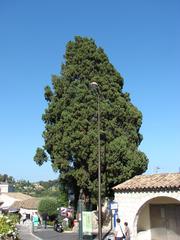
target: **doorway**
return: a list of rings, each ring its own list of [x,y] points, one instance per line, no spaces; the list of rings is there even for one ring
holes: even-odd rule
[[[179,240],[180,238],[180,205],[178,204],[150,204],[150,216],[151,230],[151,234],[152,240]]]

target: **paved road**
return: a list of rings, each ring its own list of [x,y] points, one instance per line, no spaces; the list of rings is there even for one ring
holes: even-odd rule
[[[69,232],[71,233],[64,232],[62,233],[57,232],[52,229],[39,229],[34,231],[34,235],[43,240],[61,240],[59,239],[64,240],[78,240],[78,234],[76,233]]]
[[[59,233],[55,231],[51,228],[45,229],[44,228],[34,229],[34,230],[33,234],[31,231],[32,229],[30,225],[20,225],[16,226],[18,227],[20,238],[22,240],[77,240],[79,239],[78,234],[79,233],[67,232]],[[104,233],[104,240],[110,240],[115,238],[111,238],[110,233],[109,235],[105,237],[106,233]],[[94,235],[93,238],[93,240],[97,240],[98,239],[96,235]],[[88,240],[90,238],[83,238]]]
[[[55,231],[52,229],[39,229],[34,232],[34,233],[36,236],[43,240],[79,240],[79,238],[78,233],[67,232],[59,233]],[[104,233],[103,236],[104,238],[102,239],[107,240],[114,240],[114,236],[110,234],[106,235],[108,233]],[[98,240],[97,235],[94,235],[93,238],[93,240]],[[85,237],[82,239],[90,240],[90,238],[89,237]]]

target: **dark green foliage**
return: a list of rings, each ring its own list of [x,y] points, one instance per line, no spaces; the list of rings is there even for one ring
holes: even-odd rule
[[[43,149],[41,148],[37,148],[36,153],[34,157],[34,160],[38,165],[42,166],[41,165],[48,160],[47,156]]]
[[[43,134],[45,142],[43,149],[38,148],[35,158],[36,163],[40,165],[47,160],[47,152],[55,168],[59,169],[61,182],[65,184],[74,191],[77,197],[79,193],[79,189],[82,188],[85,195],[90,198],[94,203],[97,198],[97,143],[98,139],[97,130],[97,96],[90,88],[90,83],[94,81],[98,83],[100,90],[101,130],[102,196],[112,196],[112,186],[143,172],[147,169],[148,160],[144,154],[137,149],[142,139],[142,137],[139,131],[142,121],[142,114],[138,110],[130,101],[129,93],[122,93],[123,84],[123,80],[121,76],[115,69],[108,59],[102,48],[98,48],[92,39],[79,37],[75,37],[75,40],[68,43],[66,49],[65,58],[65,62],[62,66],[60,75],[56,76],[52,76],[52,91],[49,86],[45,88],[45,98],[48,102],[48,106],[43,115],[43,120],[45,124],[45,130]]]
[[[57,215],[57,213],[58,203],[56,199],[52,198],[45,198],[41,200],[38,207],[38,211],[39,211],[41,215],[46,214],[48,214],[49,217]]]
[[[0,182],[7,182],[11,184],[14,184],[15,183],[15,179],[11,176],[6,175],[8,174],[0,174]]]
[[[57,198],[58,205],[59,209],[61,207],[68,207],[68,196],[66,192],[61,190],[59,196]]]

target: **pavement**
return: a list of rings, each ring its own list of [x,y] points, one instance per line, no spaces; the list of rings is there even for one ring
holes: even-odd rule
[[[32,225],[30,224],[18,224],[17,226],[19,234],[20,240],[49,240],[54,239],[54,240],[58,239],[67,240],[73,239],[74,240],[78,240],[78,233],[71,232],[67,232],[59,233],[55,231],[51,228],[43,229],[45,228],[36,228],[32,233]],[[107,232],[103,232],[103,239],[106,240],[110,240],[114,239],[113,235],[112,235],[111,231],[105,231]],[[93,240],[98,240],[97,233],[93,236]]]
[[[18,224],[17,227],[19,234],[20,240],[42,240],[42,239],[36,236],[32,233],[32,226],[30,225],[26,225]]]

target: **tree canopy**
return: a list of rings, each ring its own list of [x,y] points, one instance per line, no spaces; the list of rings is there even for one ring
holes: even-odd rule
[[[100,106],[101,120],[100,125],[101,147],[101,163],[102,185],[102,197],[108,197],[112,195],[112,187],[117,184],[134,176],[143,173],[147,168],[148,160],[145,154],[138,149],[142,140],[142,136],[139,131],[142,123],[142,114],[131,102],[129,94],[122,91],[124,81],[120,74],[111,63],[101,47],[97,47],[95,41],[91,39],[77,36],[74,40],[67,43],[65,55],[65,61],[62,65],[60,75],[52,75],[52,86],[45,86],[45,98],[48,104],[42,117],[45,124],[45,128],[43,135],[45,143],[42,148],[38,148],[34,158],[37,164],[42,165],[44,161],[50,159],[54,167],[59,170],[61,181],[78,194],[80,189],[83,189],[84,194],[93,201],[97,200],[98,172],[98,147],[97,114],[97,94],[90,89],[90,83],[94,81],[99,85],[100,97]]]

